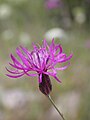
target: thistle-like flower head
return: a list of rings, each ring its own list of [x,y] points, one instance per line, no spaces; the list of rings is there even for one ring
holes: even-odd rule
[[[12,54],[10,55],[13,62],[14,63],[8,63],[16,70],[10,70],[6,68],[8,72],[10,72],[11,73],[6,75],[12,78],[18,78],[26,74],[27,75],[32,77],[37,76],[38,76],[39,87],[40,91],[46,95],[48,95],[52,89],[51,81],[50,80],[49,76],[51,76],[55,78],[58,82],[61,82],[60,78],[59,80],[57,76],[57,71],[60,70],[65,70],[69,65],[69,61],[72,57],[72,54],[71,54],[68,56],[64,53],[60,44],[56,44],[54,43],[54,39],[53,39],[51,44],[49,46],[46,40],[44,38],[42,46],[37,45],[33,44],[33,49],[34,50],[30,51],[27,49],[21,46],[20,47],[16,49],[16,52],[20,59],[21,60],[15,59],[17,58],[12,55]],[[64,63],[67,62],[68,64],[64,66],[61,66],[63,62]],[[60,63],[60,66],[56,67],[57,63],[59,65]],[[32,71],[35,72],[33,75]]]

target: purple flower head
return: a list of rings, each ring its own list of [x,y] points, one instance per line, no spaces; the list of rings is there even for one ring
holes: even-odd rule
[[[48,9],[55,9],[59,7],[60,7],[60,2],[62,1],[58,0],[45,0],[45,7]]]
[[[68,61],[72,58],[72,54],[71,54],[68,56],[64,53],[60,44],[56,44],[54,43],[54,39],[53,39],[51,44],[49,46],[48,44],[45,39],[44,41],[43,39],[43,43],[42,46],[37,45],[33,44],[33,49],[34,50],[30,51],[29,50],[25,48],[20,46],[20,47],[16,49],[16,54],[19,56],[20,60],[16,59],[17,58],[12,55],[12,54],[10,55],[13,62],[14,63],[9,63],[14,69],[15,70],[10,70],[6,68],[7,70],[10,74],[8,74],[6,75],[12,78],[18,78],[24,75],[31,76],[31,77],[38,76],[39,88],[42,93],[46,95],[50,95],[49,94],[52,89],[52,87],[51,82],[49,76],[55,77],[56,81],[60,82],[62,81],[58,79],[57,75],[57,71],[60,70],[64,70],[69,66],[69,62]],[[61,64],[67,62],[68,64],[62,67]],[[60,66],[56,66],[59,62]],[[32,71],[36,73],[33,74],[31,73]]]

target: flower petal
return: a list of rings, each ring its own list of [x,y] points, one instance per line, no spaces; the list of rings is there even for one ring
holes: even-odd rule
[[[13,74],[19,74],[24,72],[20,72],[17,70],[13,70],[15,71],[9,70],[7,67],[6,69],[7,71]]]
[[[44,72],[44,74],[52,76],[59,82],[60,82],[62,81],[58,79],[56,75],[56,74],[49,72]]]
[[[57,76],[54,76],[54,77],[57,81],[61,83],[61,80],[58,79]]]
[[[27,73],[30,71],[24,71],[25,74],[29,76],[34,77],[38,75],[36,74]]]
[[[56,68],[53,69],[58,70],[65,70],[67,68],[69,68],[67,67],[71,64],[69,62],[68,65],[62,67]]]
[[[7,74],[6,73],[7,76],[12,78],[16,78],[20,77],[24,75],[24,73],[16,76],[15,76]]]
[[[44,49],[49,48],[48,44],[45,38],[43,41],[43,43],[42,48],[46,48]]]
[[[11,55],[11,59],[12,59],[14,64],[16,64],[21,67],[22,66],[20,62],[11,54],[10,57]]]
[[[42,74],[39,74],[39,78],[38,82],[41,83],[42,81]]]
[[[69,54],[71,55],[62,60],[59,61],[61,62],[65,62],[71,59],[73,55],[74,54]]]

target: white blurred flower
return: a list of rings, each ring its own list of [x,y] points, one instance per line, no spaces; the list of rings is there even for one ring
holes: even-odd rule
[[[36,102],[41,100],[40,94],[36,93],[38,92],[29,91],[25,91],[20,89],[8,90],[9,91],[3,90],[1,87],[0,91],[1,89],[0,96],[0,101],[3,106],[8,109],[15,109],[24,107],[27,103],[28,105],[28,102],[32,104],[32,102]]]
[[[14,91],[9,91],[4,93],[1,98],[2,103],[6,108],[13,109],[18,107],[22,107],[26,102],[26,98],[24,93],[22,92],[24,91],[16,90],[12,90]]]
[[[10,40],[14,38],[14,32],[12,30],[9,29],[5,30],[2,34],[2,38],[7,41]]]
[[[6,4],[2,4],[1,6],[0,4],[0,19],[5,19],[11,16],[12,12],[12,10],[10,6]]]
[[[80,7],[77,7],[73,9],[73,13],[75,18],[75,21],[80,24],[82,24],[86,21],[86,17],[84,9]]]
[[[19,39],[21,44],[26,45],[30,44],[31,43],[31,39],[29,34],[28,33],[24,33],[24,32],[20,34]]]
[[[65,39],[66,39],[67,36],[64,30],[60,28],[54,28],[49,30],[44,34],[46,35],[44,35],[46,39],[51,41],[52,39],[52,38]]]

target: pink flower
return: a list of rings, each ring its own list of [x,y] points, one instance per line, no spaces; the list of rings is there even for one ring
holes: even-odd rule
[[[59,0],[46,0],[45,3],[45,7],[48,9],[54,9],[60,7],[60,5],[61,1]]]
[[[12,73],[6,75],[12,78],[18,78],[24,75],[27,75],[32,77],[37,76],[38,76],[39,88],[43,94],[48,95],[50,92],[52,88],[51,82],[49,76],[55,77],[56,81],[61,82],[61,81],[57,76],[57,71],[60,70],[65,70],[69,65],[69,62],[68,61],[72,58],[72,54],[71,54],[68,56],[67,57],[65,53],[64,53],[60,44],[56,44],[55,46],[54,40],[53,38],[51,45],[47,45],[49,44],[45,41],[47,40],[43,40],[43,42],[42,46],[35,46],[37,45],[33,44],[33,50],[31,52],[27,49],[23,47],[20,46],[20,47],[16,49],[16,52],[20,59],[20,61],[18,60],[11,54],[11,58],[13,62],[13,65],[12,63],[8,63],[14,68],[16,69],[14,70],[10,70],[6,68],[8,72]],[[62,67],[56,66],[59,62],[60,65],[66,62],[68,62],[68,64],[67,65]],[[33,74],[31,73],[32,71],[36,73]]]

